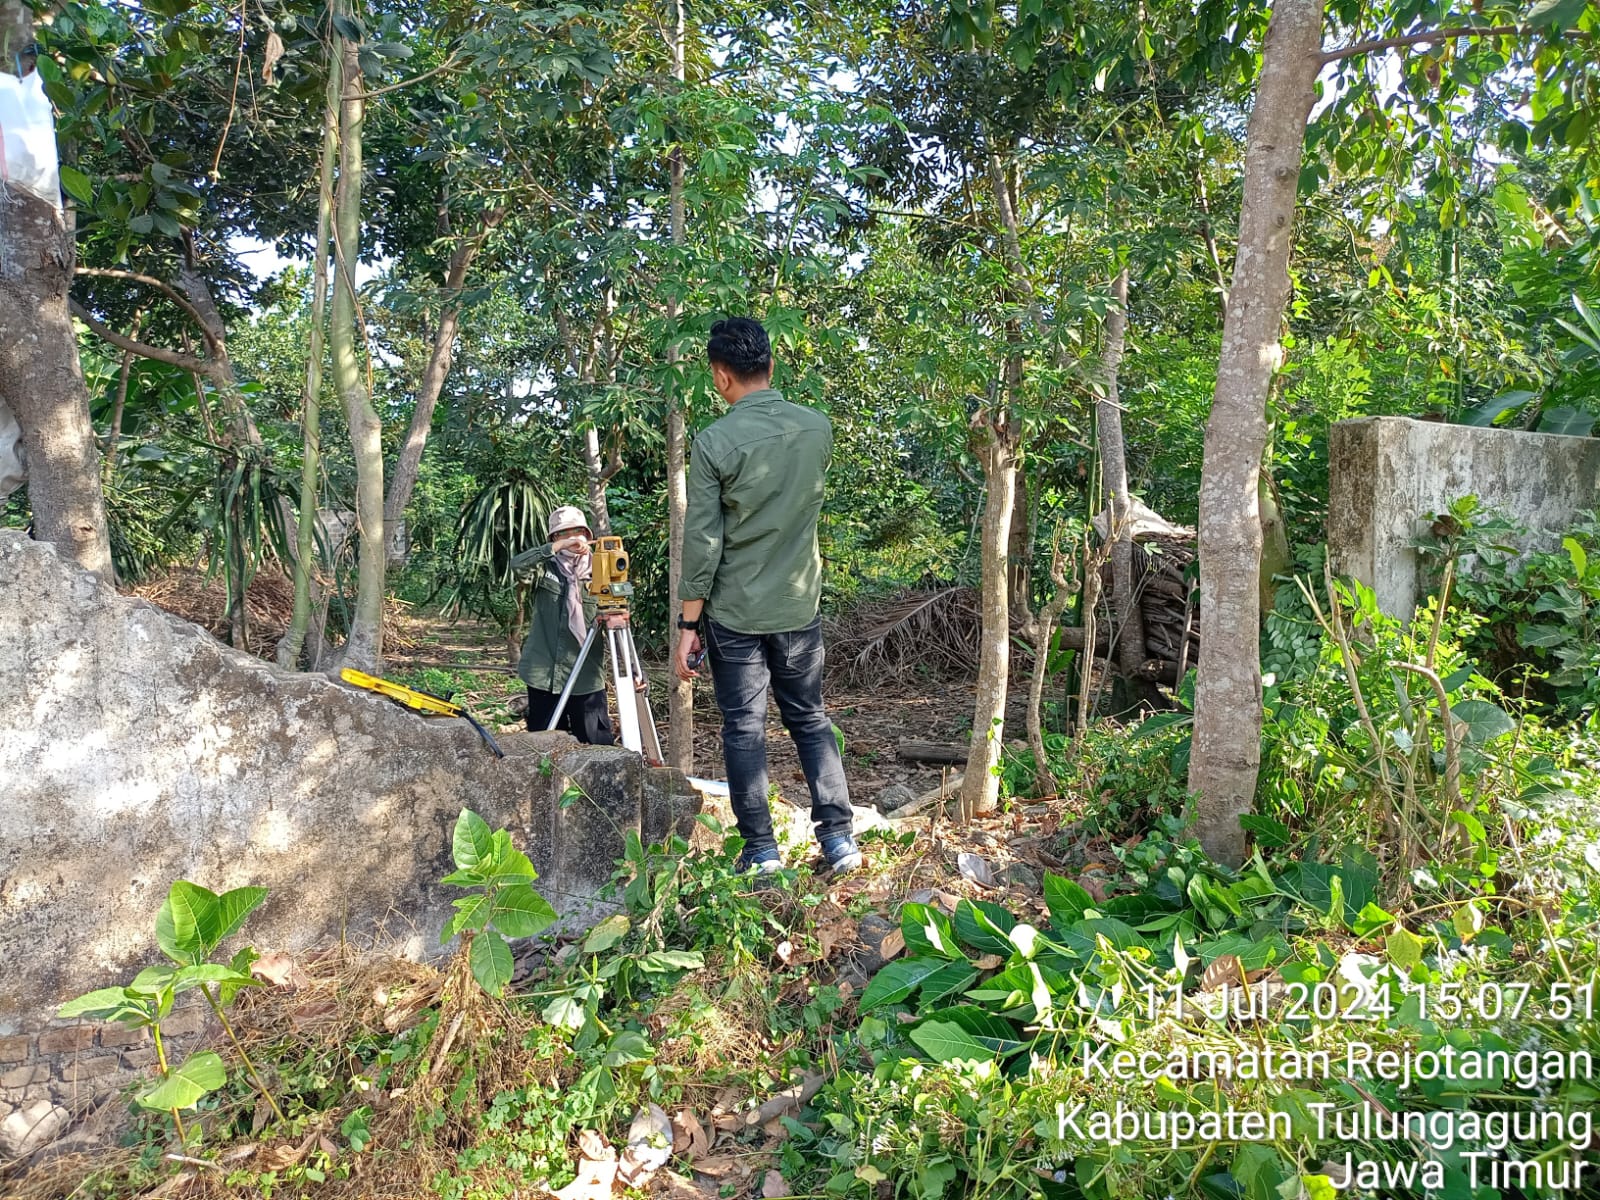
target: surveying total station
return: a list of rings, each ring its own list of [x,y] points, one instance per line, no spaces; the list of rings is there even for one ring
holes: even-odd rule
[[[596,602],[596,615],[561,692],[546,729],[555,730],[561,719],[576,680],[601,631],[605,631],[611,670],[611,682],[616,698],[622,744],[658,766],[663,761],[657,730],[647,699],[647,683],[631,629],[630,601],[634,589],[628,578],[628,558],[621,537],[603,536],[591,541],[591,577],[586,586]]]

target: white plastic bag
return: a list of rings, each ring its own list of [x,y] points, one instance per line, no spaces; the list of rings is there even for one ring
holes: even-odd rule
[[[36,71],[21,79],[0,71],[0,188],[24,190],[60,209],[59,174],[53,112],[44,92],[40,75]]]

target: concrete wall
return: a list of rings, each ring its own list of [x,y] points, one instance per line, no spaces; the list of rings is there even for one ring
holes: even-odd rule
[[[1600,504],[1600,440],[1419,421],[1407,418],[1377,417],[1335,423],[1330,433],[1330,494],[1327,532],[1330,560],[1335,573],[1351,576],[1372,587],[1381,610],[1408,619],[1427,588],[1420,559],[1410,544],[1428,528],[1423,513],[1440,511],[1462,496],[1473,495],[1528,527],[1536,544],[1547,543],[1579,513]]]
[[[650,768],[626,750],[582,747],[564,734],[513,733],[499,739],[507,758],[496,760],[465,721],[423,717],[376,696],[314,675],[287,673],[223,645],[195,626],[115,590],[22,535],[0,531],[0,933],[0,1125],[42,1097],[58,1104],[115,1085],[146,1049],[119,1041],[121,1030],[59,1029],[49,1016],[65,998],[119,982],[156,957],[153,922],[171,882],[182,877],[216,890],[252,883],[271,892],[243,934],[256,948],[296,951],[347,939],[413,954],[433,953],[455,891],[436,884],[449,870],[450,831],[463,806],[512,832],[542,875],[537,886],[558,909],[578,917],[611,874],[629,828],[650,843],[691,825],[700,800],[680,772]],[[557,801],[571,782],[589,797],[561,810]]]

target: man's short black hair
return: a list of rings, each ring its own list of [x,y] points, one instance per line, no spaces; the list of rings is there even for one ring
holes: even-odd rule
[[[767,377],[771,374],[773,363],[768,335],[761,323],[746,317],[736,317],[718,321],[713,325],[707,347],[708,358],[712,363],[721,364],[742,381]]]

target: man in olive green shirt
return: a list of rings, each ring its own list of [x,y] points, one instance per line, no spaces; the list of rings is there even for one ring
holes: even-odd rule
[[[852,811],[838,743],[822,702],[823,647],[820,622],[821,564],[816,531],[832,444],[831,422],[820,412],[787,402],[770,384],[772,365],[769,339],[760,324],[745,317],[716,322],[708,347],[714,382],[731,410],[695,437],[688,475],[688,497],[679,599],[683,602],[676,669],[682,680],[698,677],[689,660],[704,646],[723,723],[722,738],[733,809],[745,845],[739,866],[767,873],[780,867],[767,796],[766,712],[769,687],[796,746],[811,794],[813,822],[829,870],[838,872],[859,867],[862,858],[852,836]]]

